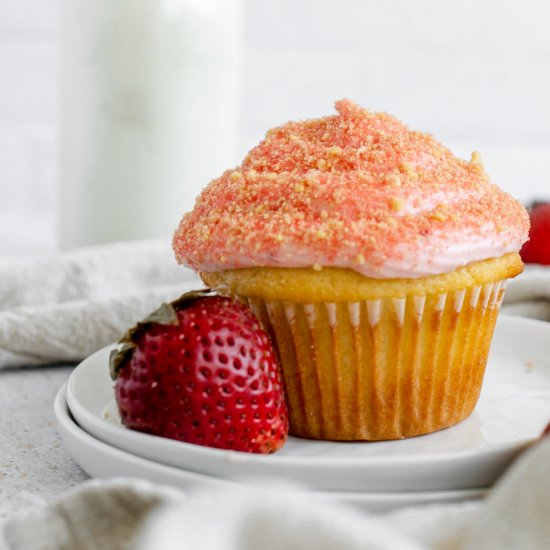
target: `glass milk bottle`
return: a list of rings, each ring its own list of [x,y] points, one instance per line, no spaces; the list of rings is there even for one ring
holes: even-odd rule
[[[200,189],[225,169],[235,164],[241,23],[241,0],[65,0],[63,54],[61,144],[61,178],[59,194],[59,238],[61,248],[124,240],[151,238],[170,238],[183,213],[191,208]]]

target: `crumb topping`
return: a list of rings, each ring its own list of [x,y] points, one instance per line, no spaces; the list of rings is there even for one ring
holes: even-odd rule
[[[387,265],[414,265],[432,260],[447,249],[459,249],[462,243],[489,242],[504,253],[518,248],[528,235],[528,217],[521,204],[489,182],[478,152],[473,152],[470,162],[457,158],[430,135],[410,130],[390,114],[369,112],[347,99],[336,102],[337,115],[317,119],[288,123],[268,131],[264,140],[249,152],[240,167],[227,171],[208,185],[197,199],[194,209],[184,216],[174,236],[174,248],[178,262],[203,272],[253,266],[313,267],[330,266],[349,267],[370,275],[382,273]]]

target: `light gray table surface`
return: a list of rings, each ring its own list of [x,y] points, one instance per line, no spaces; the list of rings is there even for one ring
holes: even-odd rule
[[[53,499],[72,487],[88,479],[87,475],[74,461],[65,446],[57,428],[53,410],[53,403],[56,393],[67,379],[73,367],[59,366],[50,367],[26,368],[0,371],[0,521],[19,513],[23,513]]]

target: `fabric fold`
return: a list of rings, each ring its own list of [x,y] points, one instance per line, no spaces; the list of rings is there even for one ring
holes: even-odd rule
[[[284,486],[269,484],[256,488],[247,487],[240,490],[199,489],[188,493],[138,480],[89,481],[43,509],[5,522],[1,533],[5,550],[38,550],[72,548],[83,550],[109,549],[162,550],[256,550],[305,549],[374,550],[473,550],[484,548],[535,550],[548,547],[550,539],[550,524],[547,520],[550,509],[550,498],[547,487],[550,476],[550,439],[546,438],[525,453],[500,480],[488,498],[480,502],[422,506],[379,515],[363,513],[316,498],[314,493],[297,493]]]
[[[526,265],[523,273],[509,284],[505,298],[505,302],[503,306],[503,312],[512,315],[523,316],[546,321],[550,321],[550,266],[536,265]]]
[[[185,291],[204,286],[193,271],[176,266],[169,243],[162,241],[135,241],[87,248],[36,259],[21,259],[0,263],[0,368],[31,366],[54,363],[77,362],[97,350],[116,341],[127,328],[146,316],[163,302],[175,299]]]

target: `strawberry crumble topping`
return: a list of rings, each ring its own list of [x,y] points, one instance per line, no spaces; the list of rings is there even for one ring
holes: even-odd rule
[[[227,171],[208,185],[198,198],[193,211],[185,215],[174,236],[173,244],[178,262],[200,271],[218,271],[250,266],[311,267],[333,266],[350,268],[370,277],[418,277],[450,271],[461,265],[518,250],[527,238],[529,223],[524,206],[490,182],[483,168],[479,154],[474,152],[470,161],[459,159],[430,135],[410,130],[390,114],[371,112],[344,98],[336,103],[337,114],[323,118],[289,123],[268,131],[264,140],[247,155],[240,167]]]

